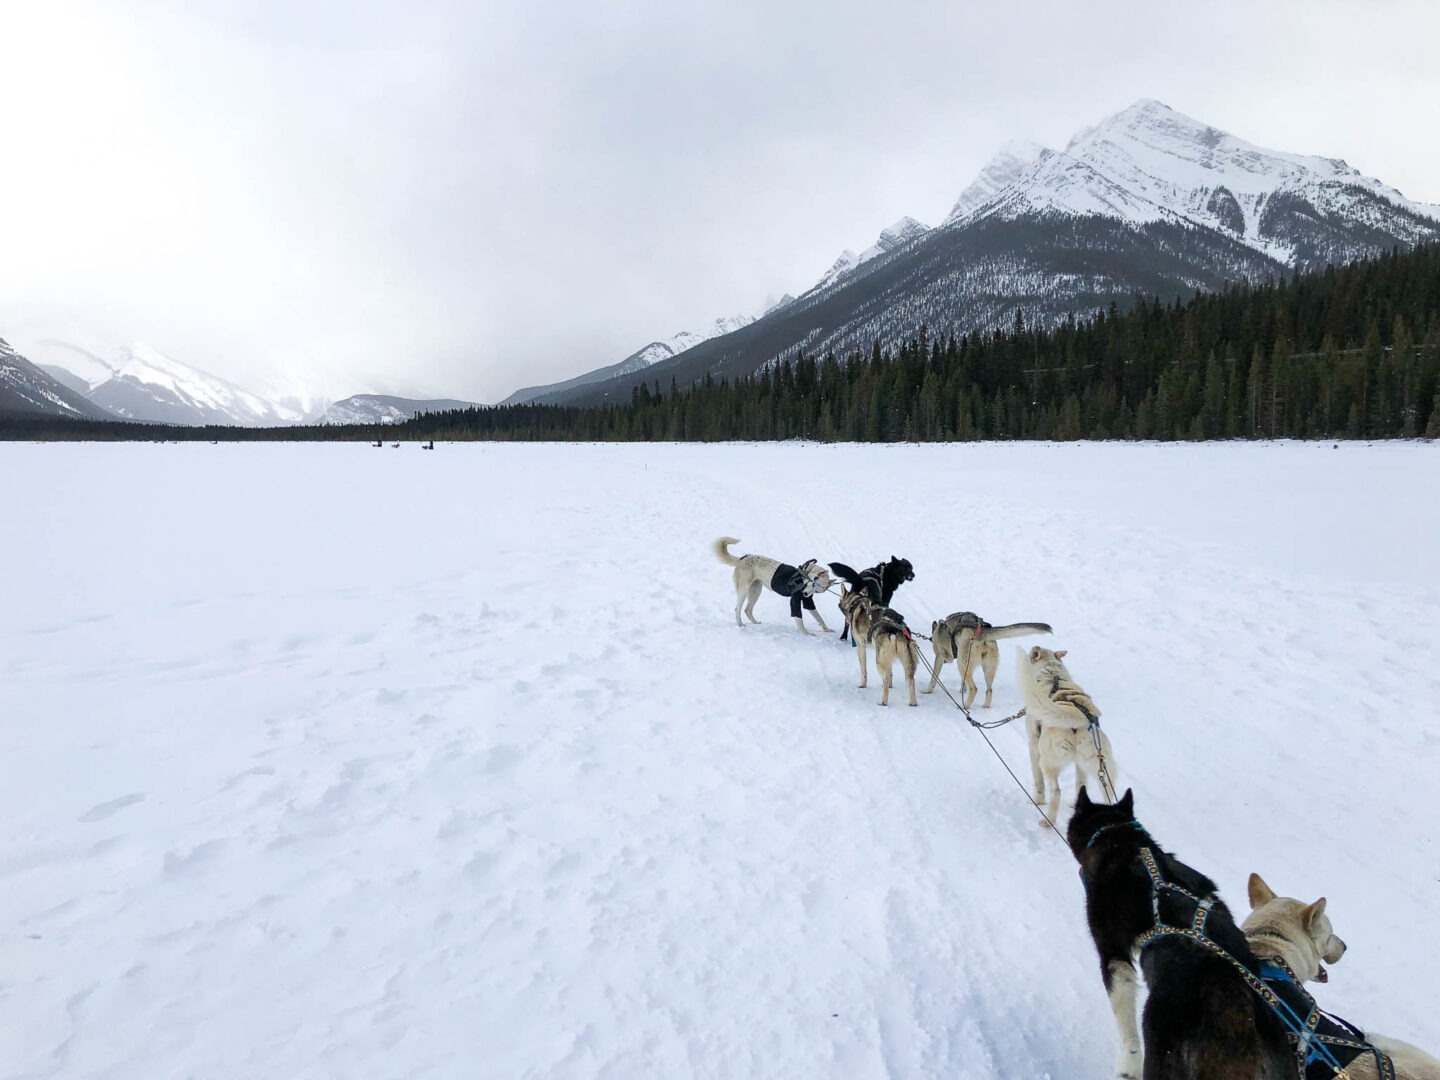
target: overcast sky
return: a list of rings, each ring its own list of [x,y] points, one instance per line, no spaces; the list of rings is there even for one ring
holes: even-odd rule
[[[657,3],[316,0],[0,2],[0,334],[22,347],[43,335],[70,334],[93,342],[143,340],[176,358],[260,390],[305,383],[336,397],[363,390],[495,400],[521,385],[563,378],[619,359],[649,341],[808,287],[846,246],[859,251],[903,214],[934,225],[1003,141],[1023,137],[1060,147],[1073,132],[1146,96],[1266,147],[1339,157],[1421,201],[1440,201],[1440,5],[1435,0],[1277,3],[1045,2]]]

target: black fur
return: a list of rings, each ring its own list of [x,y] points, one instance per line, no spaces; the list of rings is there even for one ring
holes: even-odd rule
[[[909,560],[892,555],[888,562],[883,562],[859,572],[845,564],[832,562],[828,565],[832,571],[847,582],[855,590],[864,590],[872,602],[888,608],[895,592],[903,584],[914,579],[913,565]],[[849,623],[841,633],[841,640],[846,640]]]
[[[1150,941],[1140,956],[1140,968],[1149,991],[1143,1012],[1144,1080],[1276,1080],[1294,1077],[1295,1068],[1281,1023],[1229,962],[1187,938],[1171,936]],[[1087,916],[1107,992],[1111,989],[1111,962],[1131,963],[1136,939],[1155,924],[1151,883],[1138,851],[1149,847],[1165,879],[1200,897],[1217,897],[1206,924],[1207,935],[1258,976],[1259,964],[1211,880],[1162,850],[1133,817],[1133,793],[1128,790],[1115,806],[1092,802],[1082,787],[1068,829],[1068,843],[1080,866],[1085,885]],[[1160,900],[1160,916],[1169,924],[1188,925],[1194,906],[1184,911],[1185,899],[1166,892]]]

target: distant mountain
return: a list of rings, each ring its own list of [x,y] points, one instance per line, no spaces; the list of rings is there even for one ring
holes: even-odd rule
[[[437,412],[478,407],[477,403],[450,399],[412,399],[387,395],[359,394],[331,404],[316,422],[328,425],[363,424],[387,424],[408,421],[416,412]]]
[[[646,370],[655,364],[671,358],[707,340],[730,333],[755,321],[753,316],[738,315],[717,319],[709,326],[696,331],[681,331],[666,339],[651,342],[619,362],[583,374],[559,383],[524,388],[513,393],[499,403],[501,406],[546,401],[588,385]],[[773,307],[783,306],[789,300],[788,295]]]
[[[1114,302],[1127,306],[1136,295],[1186,296],[1240,279],[1257,280],[1440,239],[1440,207],[1415,201],[1335,159],[1266,150],[1147,99],[1075,135],[1062,151],[1027,143],[1007,143],[962,192],[946,221],[932,230],[903,218],[859,257],[848,250],[816,284],[789,303],[726,335],[714,336],[645,370],[643,379],[686,385],[705,376],[742,378],[802,347],[811,354],[868,352],[876,340],[889,348],[926,325],[933,339],[1009,324],[1019,309],[1030,323],[1052,324],[1073,312],[1087,312]],[[587,403],[626,400],[641,375],[593,372],[547,395],[545,401]]]
[[[81,419],[115,419],[81,394],[61,382],[19,354],[4,340],[0,338],[0,413],[66,417]]]
[[[187,425],[270,426],[298,423],[304,418],[297,410],[283,406],[194,367],[175,360],[140,342],[117,350],[108,356],[62,341],[48,340],[39,345],[50,370],[59,368],[88,387],[89,400],[121,418]]]

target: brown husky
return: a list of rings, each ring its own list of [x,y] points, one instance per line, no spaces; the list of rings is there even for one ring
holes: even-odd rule
[[[893,680],[893,663],[899,659],[906,678],[910,706],[917,706],[915,676],[919,660],[919,650],[902,617],[895,611],[872,602],[865,591],[859,588],[843,590],[839,605],[848,625],[857,651],[861,674],[860,689],[868,685],[866,653],[871,646],[875,649],[877,667],[882,675],[882,692],[881,705],[888,705],[888,699]]]

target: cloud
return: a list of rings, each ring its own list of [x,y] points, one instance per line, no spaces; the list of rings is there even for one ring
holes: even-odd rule
[[[338,396],[362,389],[496,399],[521,384],[560,378],[618,359],[647,342],[808,286],[844,247],[864,248],[881,228],[906,213],[935,224],[1000,142],[1019,136],[1059,145],[1075,130],[1146,95],[1266,146],[1342,157],[1417,198],[1440,201],[1440,149],[1423,136],[1424,104],[1440,97],[1440,71],[1392,43],[1435,39],[1440,19],[1428,3],[1295,5],[1014,4],[330,3],[149,3],[60,2],[6,14],[0,96],[23,105],[0,113],[5,172],[0,189],[0,333],[16,338],[69,325],[151,345],[243,384],[313,383]]]

